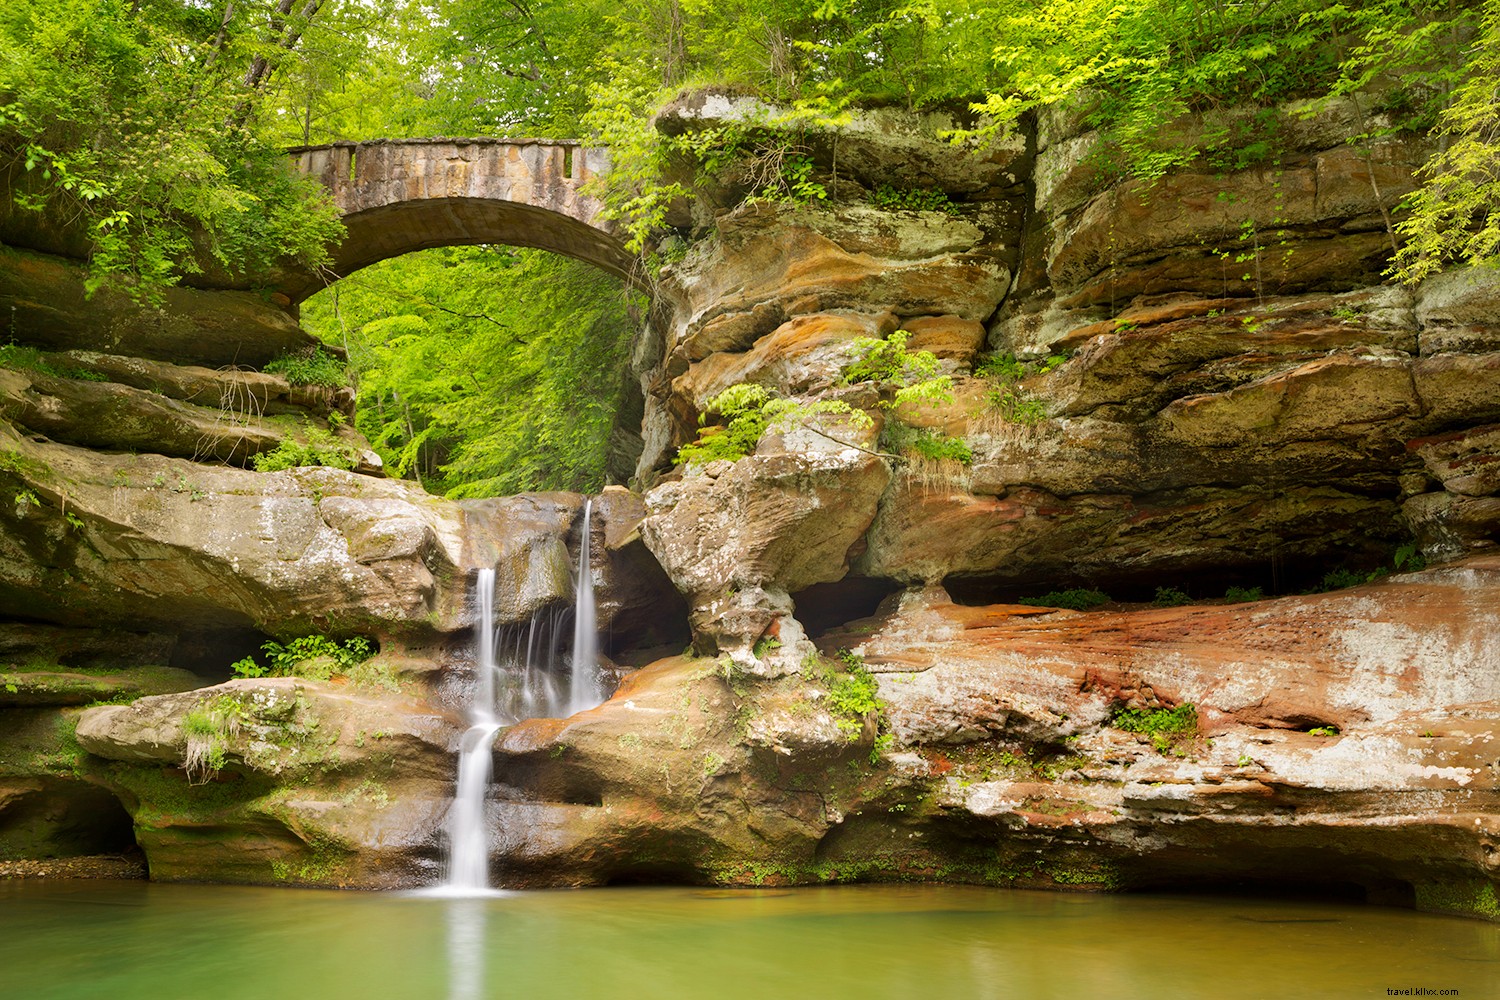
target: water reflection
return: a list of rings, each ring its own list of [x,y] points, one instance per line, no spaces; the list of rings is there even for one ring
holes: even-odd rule
[[[488,901],[482,898],[447,900],[447,938],[448,1000],[479,1000],[485,996],[486,960],[485,951]]]
[[[1466,997],[1500,996],[1500,925],[1341,903],[1178,897],[1097,897],[955,887],[849,887],[766,891],[625,888],[602,890],[495,893],[485,896],[298,891],[204,886],[0,882],[0,997],[33,1000],[160,1000],[167,996],[251,1000],[282,996],[572,1000],[582,997],[742,1000],[813,996],[823,1000],[910,1000],[914,997],[1153,1000],[1166,996],[1212,996],[1217,1000],[1262,1000],[1273,995],[1366,998],[1400,985],[1453,989]]]

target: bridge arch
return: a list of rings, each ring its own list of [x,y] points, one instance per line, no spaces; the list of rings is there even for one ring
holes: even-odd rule
[[[324,183],[340,210],[349,235],[332,251],[331,276],[340,278],[379,261],[421,249],[454,245],[505,244],[548,250],[591,263],[630,282],[638,281],[635,256],[627,252],[612,226],[600,217],[603,203],[582,191],[585,182],[609,170],[608,150],[564,140],[414,139],[346,142],[290,150],[296,169]],[[289,276],[281,289],[297,303],[325,286],[330,274]]]

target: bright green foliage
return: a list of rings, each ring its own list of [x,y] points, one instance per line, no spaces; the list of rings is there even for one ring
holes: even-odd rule
[[[777,397],[761,385],[742,383],[730,387],[708,402],[706,411],[700,415],[699,421],[705,428],[697,440],[680,447],[676,462],[701,464],[717,460],[734,461],[752,452],[764,432],[774,425],[805,427],[836,442],[841,440],[817,426],[816,416],[831,415],[854,427],[869,427],[873,422],[867,413],[854,409],[841,400],[827,399],[804,403]],[[709,424],[710,415],[717,415],[723,423]]]
[[[1150,735],[1160,734],[1175,735],[1195,733],[1198,725],[1195,707],[1189,702],[1170,709],[1121,709],[1113,716],[1112,725],[1123,731]]]
[[[232,668],[237,677],[254,678],[270,676],[298,676],[316,680],[326,680],[335,675],[347,674],[374,654],[374,646],[368,638],[355,636],[340,643],[323,635],[313,635],[294,639],[284,645],[273,640],[262,643],[265,664],[260,663],[252,656],[233,663]]]
[[[785,411],[787,401],[777,399],[763,386],[752,384],[740,384],[730,387],[708,402],[708,411],[700,415],[700,423],[707,425],[708,414],[716,414],[724,423],[715,426],[712,433],[701,434],[697,441],[682,445],[677,456],[677,462],[703,464],[718,460],[734,461],[748,454],[753,450],[772,419]]]
[[[251,460],[256,471],[267,472],[281,471],[297,467],[322,466],[350,470],[358,466],[358,458],[351,447],[337,441],[328,432],[309,427],[304,432],[306,443],[299,442],[289,437],[282,440],[275,449],[255,455]]]
[[[867,718],[874,713],[878,729],[885,727],[885,704],[879,697],[879,684],[860,656],[847,650],[840,650],[839,659],[846,671],[841,673],[825,668],[821,678],[828,686],[827,707],[841,733],[850,741],[856,740],[862,732]],[[877,750],[890,744],[889,739],[882,744],[877,743]],[[878,758],[878,752],[872,755],[872,761]]]
[[[1243,588],[1234,586],[1227,588],[1224,596],[1225,600],[1232,602],[1242,602],[1257,601],[1263,598],[1261,587]]]
[[[1360,585],[1370,582],[1384,571],[1379,571],[1364,573],[1350,570],[1346,568],[1339,568],[1326,573],[1313,592],[1322,592],[1346,588]]]
[[[1427,562],[1417,543],[1413,541],[1405,543],[1398,547],[1393,554],[1393,566],[1398,571],[1415,572],[1426,568]]]
[[[1172,607],[1186,605],[1191,603],[1191,599],[1186,593],[1179,589],[1171,587],[1157,587],[1152,605],[1156,607]]]
[[[1047,418],[1046,401],[1032,396],[1022,388],[1005,385],[990,389],[986,394],[986,401],[991,411],[1006,422],[1025,425],[1033,425]]]
[[[613,278],[588,265],[539,251],[494,247],[464,247],[426,251],[387,261],[354,274],[304,303],[303,322],[327,342],[344,344],[360,384],[356,424],[396,475],[415,475],[428,489],[454,496],[488,496],[555,488],[591,492],[603,488],[609,435],[626,386],[626,358],[640,303]]]
[[[1338,726],[1329,726],[1315,727],[1308,730],[1309,735],[1323,737],[1336,737],[1341,734]]]
[[[1381,78],[1402,80],[1402,88],[1387,99],[1388,108],[1363,108],[1366,114],[1392,109],[1407,127],[1421,127],[1431,114],[1429,96],[1442,94],[1455,66],[1463,64],[1463,26],[1473,13],[1448,3],[1394,0],[1363,4],[1328,4],[1307,0],[1271,0],[1241,4],[1164,0],[1047,0],[1001,4],[994,15],[1005,20],[992,55],[1004,81],[982,105],[1002,128],[1029,110],[1065,103],[1081,110],[1091,123],[1102,127],[1115,166],[1138,177],[1154,177],[1201,156],[1231,169],[1268,158],[1279,142],[1274,116],[1239,115],[1208,121],[1209,129],[1198,141],[1186,142],[1168,126],[1186,114],[1230,107],[1266,107],[1295,98],[1316,98],[1350,92]]]
[[[904,188],[900,189],[888,184],[881,184],[871,193],[870,202],[876,207],[888,210],[925,211],[939,211],[951,215],[958,215],[958,206],[953,203],[946,192],[933,188]]]
[[[975,366],[974,371],[975,376],[990,379],[1002,386],[1012,384],[1033,375],[1049,373],[1063,364],[1069,359],[1067,354],[1052,354],[1043,359],[1032,361],[1024,361],[1009,353],[997,353],[986,357]]]
[[[1500,265],[1500,0],[1489,0],[1484,5],[1483,24],[1466,68],[1467,74],[1453,96],[1452,104],[1442,112],[1438,133],[1442,138],[1439,151],[1423,169],[1424,185],[1406,201],[1413,213],[1395,227],[1406,240],[1396,259],[1395,274],[1407,282],[1418,281],[1453,261],[1474,265]]]
[[[183,767],[191,784],[200,784],[208,780],[225,766],[228,740],[237,735],[244,718],[245,713],[243,704],[231,694],[226,693],[207,699],[185,715],[181,725],[186,738],[184,752]]]
[[[1110,602],[1111,598],[1100,590],[1076,588],[1064,591],[1054,591],[1035,598],[1020,599],[1016,603],[1027,606],[1061,608],[1082,611],[1086,611]]]
[[[282,374],[294,386],[311,385],[338,389],[349,384],[349,376],[346,367],[340,360],[318,347],[307,349],[278,357],[264,366],[264,372]]]
[[[271,24],[263,4],[185,4],[164,0],[12,0],[0,8],[0,162],[24,175],[13,193],[17,207],[86,228],[93,245],[91,289],[106,280],[147,301],[157,300],[163,287],[202,267],[201,253],[234,272],[261,274],[286,255],[314,267],[326,259],[325,244],[343,229],[319,185],[288,172],[285,157],[260,126],[261,88],[321,5],[303,0],[279,26]]]
[[[907,457],[919,457],[934,461],[951,461],[966,465],[972,462],[972,450],[963,438],[942,435],[928,428],[914,427],[898,419],[888,419],[881,431],[881,447],[890,452]]]
[[[1016,383],[1030,376],[1049,373],[1067,361],[1068,355],[1054,354],[1038,361],[1023,361],[1008,353],[992,355],[982,360],[975,368],[974,373],[995,383],[986,393],[986,402],[990,412],[1005,422],[1026,425],[1036,424],[1047,418],[1046,401],[1033,396]]]
[[[864,382],[873,382],[896,387],[897,392],[890,405],[897,406],[907,402],[950,402],[952,398],[952,379],[941,372],[939,359],[930,351],[910,351],[905,348],[911,334],[904,330],[897,330],[884,339],[858,337],[850,346],[849,351],[853,360],[843,368],[839,381],[848,385]]]

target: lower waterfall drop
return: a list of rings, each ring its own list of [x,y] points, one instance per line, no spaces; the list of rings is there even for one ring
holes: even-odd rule
[[[494,653],[493,605],[495,570],[479,569],[476,585],[478,612],[476,654],[477,691],[469,712],[471,725],[461,739],[455,798],[447,819],[449,858],[444,890],[460,893],[484,892],[489,888],[489,841],[485,819],[485,807],[492,769],[491,747],[501,725],[496,716],[495,707],[498,668]]]

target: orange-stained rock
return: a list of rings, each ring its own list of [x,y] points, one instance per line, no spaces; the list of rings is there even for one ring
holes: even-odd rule
[[[901,325],[912,335],[905,346],[910,351],[929,351],[941,359],[955,361],[964,366],[971,365],[975,355],[984,343],[985,331],[982,322],[953,316],[928,316],[908,319]]]
[[[842,369],[852,361],[851,345],[858,338],[881,338],[896,329],[897,319],[891,314],[843,313],[817,313],[793,318],[756,342],[747,353],[714,353],[692,367],[673,382],[673,392],[699,410],[706,409],[709,400],[734,384],[749,383],[763,385],[785,397],[833,387]]]
[[[518,885],[598,884],[626,872],[730,884],[938,878],[1046,888],[1105,889],[1249,878],[1351,882],[1425,908],[1483,916],[1500,826],[1500,786],[1491,745],[1500,733],[1500,650],[1489,639],[1500,630],[1500,558],[1436,568],[1341,592],[1225,605],[1082,613],[1009,605],[955,606],[940,588],[913,590],[819,642],[859,653],[877,680],[889,745],[875,746],[870,720],[841,728],[827,701],[838,670],[773,680],[724,675],[712,661],[666,660],[634,674],[606,705],[566,721],[524,723],[501,738],[496,753],[509,787],[497,824],[503,833],[496,866]],[[1189,704],[1196,729],[1155,739],[1112,722],[1121,708],[1172,710]]]

